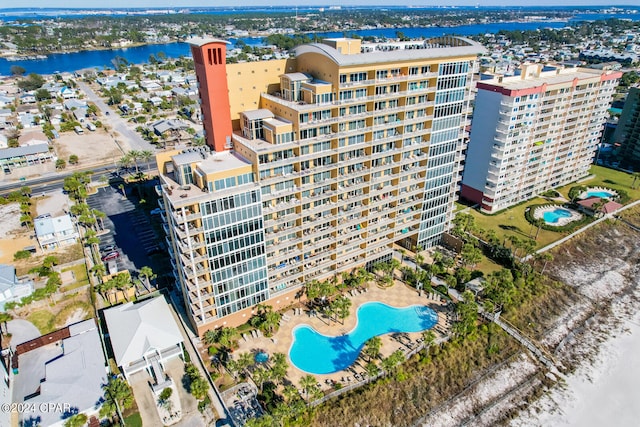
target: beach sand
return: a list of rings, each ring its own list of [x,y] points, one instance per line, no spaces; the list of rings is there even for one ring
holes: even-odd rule
[[[586,362],[572,374],[568,376],[565,384],[558,385],[510,424],[518,427],[541,426],[565,426],[596,427],[609,426],[624,427],[638,426],[640,418],[640,407],[637,403],[640,389],[640,366],[638,359],[640,352],[640,312],[636,312],[631,318],[615,309],[614,315],[627,317],[612,331],[609,339],[601,343],[592,362]]]

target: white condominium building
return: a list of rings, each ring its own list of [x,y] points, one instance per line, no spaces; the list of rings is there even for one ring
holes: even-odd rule
[[[461,197],[479,204],[484,212],[492,213],[531,198],[547,190],[573,182],[587,175],[598,144],[613,94],[622,73],[589,69],[544,67],[540,64],[522,65],[520,74],[512,77],[497,77],[479,82],[461,191]]]

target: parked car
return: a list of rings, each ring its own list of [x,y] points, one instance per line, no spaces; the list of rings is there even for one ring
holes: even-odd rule
[[[106,253],[116,251],[117,247],[113,244],[108,244],[110,245],[107,245],[100,247],[100,251]]]
[[[151,215],[157,215],[161,213],[162,211],[162,209],[160,208],[154,208],[156,209],[152,209],[150,212]]]
[[[102,257],[102,261],[106,261],[113,260],[119,257],[120,256],[119,252],[115,251],[114,251],[107,254]]]
[[[153,246],[146,251],[146,255],[149,256],[162,253],[163,252],[161,248],[157,246]]]

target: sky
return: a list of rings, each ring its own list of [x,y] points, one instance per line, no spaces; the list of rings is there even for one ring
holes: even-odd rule
[[[210,7],[219,6],[292,6],[297,5],[301,7],[308,6],[328,6],[333,4],[348,5],[399,5],[394,0],[348,0],[323,2],[322,0],[301,1],[287,0],[249,0],[241,1],[224,0],[218,1],[194,0],[112,0],[107,2],[109,8],[120,8],[151,7],[155,8],[172,7],[206,6]],[[103,0],[32,0],[13,7],[25,8],[43,7],[50,8],[103,8],[107,6]],[[484,6],[521,6],[512,0],[409,0],[402,5],[431,6],[450,6],[454,5],[473,6],[477,5]],[[527,6],[552,6],[601,5],[607,6],[616,5],[629,5],[638,6],[638,0],[537,0]],[[0,6],[6,8],[9,4]]]

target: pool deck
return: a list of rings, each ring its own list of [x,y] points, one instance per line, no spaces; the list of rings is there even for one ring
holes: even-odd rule
[[[428,294],[423,292],[422,296],[418,295],[417,291],[396,279],[394,286],[387,288],[382,288],[371,282],[367,291],[353,294],[345,294],[352,302],[349,316],[345,320],[345,325],[338,322],[330,321],[319,313],[317,317],[310,317],[305,307],[300,310],[298,316],[293,309],[285,312],[278,331],[270,338],[264,337],[244,339],[240,338],[239,347],[234,353],[234,357],[241,353],[247,352],[256,353],[264,350],[267,354],[282,353],[286,355],[289,362],[287,377],[293,384],[298,385],[300,381],[307,373],[296,368],[291,362],[288,355],[293,339],[293,330],[296,326],[304,324],[311,326],[318,332],[326,335],[335,336],[350,332],[356,325],[357,320],[355,313],[359,306],[367,302],[377,301],[399,308],[407,307],[413,305],[425,305],[433,309],[438,315],[438,322],[433,328],[437,337],[441,335],[440,330],[448,331],[450,326],[447,314],[449,310],[446,304],[440,300],[429,299]],[[314,374],[323,390],[331,389],[330,382],[341,382],[346,385],[357,382],[353,375],[354,371],[360,373],[364,371],[364,365],[359,358],[349,369],[331,374]],[[382,342],[381,354],[383,358],[400,349],[408,350],[416,345],[416,339],[421,338],[422,332],[399,334],[411,339],[411,345],[406,338],[402,340],[394,339],[391,334],[381,336]]]

